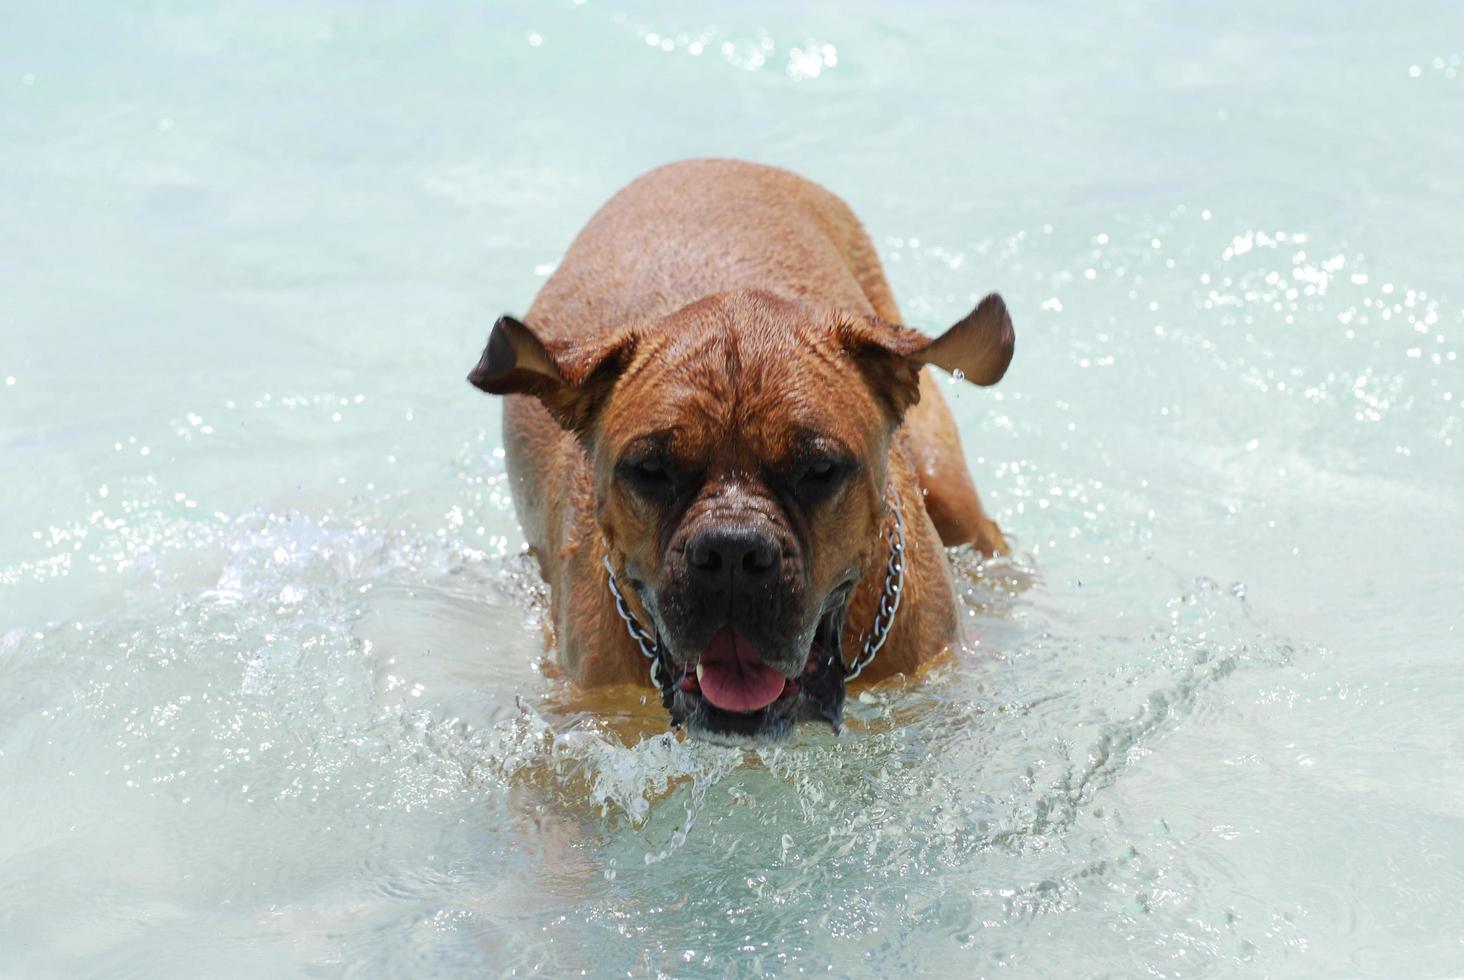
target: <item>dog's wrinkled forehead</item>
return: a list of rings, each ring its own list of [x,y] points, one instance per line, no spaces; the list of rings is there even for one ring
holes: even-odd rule
[[[878,401],[838,343],[830,314],[759,293],[734,297],[714,297],[678,311],[653,343],[642,346],[603,409],[601,430],[617,441],[608,448],[613,459],[646,433],[657,433],[667,440],[666,449],[681,458],[754,470],[760,461],[776,460],[798,451],[797,441],[819,436],[835,439],[843,449],[862,458],[876,451],[882,415]]]

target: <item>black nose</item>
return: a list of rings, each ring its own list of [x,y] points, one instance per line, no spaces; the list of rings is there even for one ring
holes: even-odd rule
[[[688,545],[688,559],[693,572],[703,576],[725,575],[728,570],[736,570],[740,576],[760,579],[768,576],[778,564],[779,550],[775,541],[765,533],[749,528],[708,529],[697,534]]]

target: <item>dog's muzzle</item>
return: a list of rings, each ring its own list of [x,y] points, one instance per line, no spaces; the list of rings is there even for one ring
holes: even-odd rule
[[[854,679],[871,663],[887,640],[900,604],[905,570],[904,519],[897,494],[892,485],[886,493],[892,520],[887,530],[888,554],[879,607],[869,633],[858,655],[847,664],[842,657],[841,640],[852,582],[843,583],[826,598],[802,672],[790,678],[767,665],[729,626],[716,631],[695,667],[674,662],[659,633],[646,628],[629,607],[607,552],[603,562],[616,609],[642,654],[650,661],[650,676],[674,725],[712,737],[785,737],[798,721],[823,719],[840,731],[846,683]],[[756,534],[717,532],[706,540],[694,539],[688,550],[692,568],[706,574],[752,569],[748,574],[763,574],[776,563]]]

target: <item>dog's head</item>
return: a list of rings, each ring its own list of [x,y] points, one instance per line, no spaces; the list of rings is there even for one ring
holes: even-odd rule
[[[469,381],[491,394],[532,394],[582,445],[592,468],[597,522],[613,563],[645,608],[676,666],[674,719],[705,733],[779,734],[801,718],[826,717],[837,726],[843,697],[839,644],[848,593],[873,562],[883,562],[889,444],[907,408],[919,399],[919,369],[933,363],[981,385],[999,381],[1013,355],[1014,335],[1005,306],[995,293],[937,340],[864,314],[850,314],[755,291],[736,291],[701,299],[657,322],[586,334],[568,343],[545,343],[530,326],[505,316],[499,320]]]

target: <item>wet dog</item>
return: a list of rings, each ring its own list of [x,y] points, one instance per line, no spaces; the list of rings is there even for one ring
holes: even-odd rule
[[[999,381],[1013,356],[1014,332],[1006,307],[995,293],[935,340],[903,325],[874,249],[851,209],[825,189],[784,170],[735,161],[696,160],[659,167],[621,190],[589,221],[522,319],[500,317],[469,380],[485,392],[506,396],[504,435],[511,492],[519,518],[550,590],[558,662],[579,686],[645,681],[648,671],[674,721],[700,733],[735,736],[784,734],[798,720],[823,718],[838,727],[847,680],[907,673],[957,642],[959,622],[944,545],[971,544],[989,555],[1006,551],[1002,533],[982,508],[966,467],[954,423],[927,364],[983,386]]]

